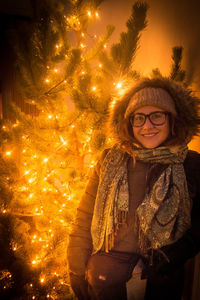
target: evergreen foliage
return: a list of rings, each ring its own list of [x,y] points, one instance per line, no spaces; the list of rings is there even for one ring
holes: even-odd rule
[[[17,90],[25,102],[37,106],[38,116],[26,115],[13,100],[9,108],[12,112],[13,120],[4,120],[1,125],[0,136],[1,146],[0,167],[1,174],[0,183],[0,245],[1,249],[0,268],[0,293],[6,299],[73,299],[68,280],[66,254],[68,236],[74,215],[90,171],[99,157],[101,151],[112,143],[107,137],[106,123],[109,106],[124,93],[131,82],[140,76],[134,69],[134,60],[139,44],[140,35],[147,25],[146,17],[148,5],[139,1],[134,4],[127,24],[127,32],[122,32],[119,43],[107,47],[115,27],[109,24],[105,29],[105,33],[97,39],[93,47],[86,46],[91,37],[88,32],[88,26],[98,15],[97,10],[102,0],[36,0],[35,4],[36,18],[28,27],[20,22],[9,38],[16,55]],[[174,65],[170,76],[176,79],[181,78],[181,52],[176,49],[173,57]]]
[[[98,8],[102,0],[36,0],[35,5],[36,19],[26,27],[22,21],[10,35],[10,41],[16,55],[16,84],[18,92],[26,103],[37,107],[38,115],[26,115],[16,103],[12,101],[9,108],[13,120],[4,120],[1,129],[1,150],[0,167],[2,176],[0,182],[1,211],[0,216],[0,243],[2,251],[2,256],[0,260],[0,294],[9,299],[72,299],[73,295],[70,290],[67,273],[66,251],[68,236],[75,212],[87,180],[88,175],[103,149],[108,146],[110,142],[106,137],[107,133],[105,127],[108,108],[113,97],[118,97],[126,90],[129,80],[134,80],[138,75],[132,64],[138,45],[141,32],[146,25],[146,16],[147,6],[138,2],[134,4],[131,16],[127,24],[127,33],[122,33],[120,43],[110,47],[107,46],[115,27],[109,24],[105,29],[105,33],[97,39],[93,46],[87,47],[88,41],[92,38],[88,31],[88,26],[98,15]]]

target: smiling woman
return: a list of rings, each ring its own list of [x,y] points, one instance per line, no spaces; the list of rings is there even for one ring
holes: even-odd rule
[[[190,92],[174,82],[165,78],[142,79],[138,84],[134,84],[126,94],[112,105],[110,113],[110,121],[109,125],[116,143],[112,148],[104,151],[100,160],[94,170],[79,206],[69,242],[68,253],[69,269],[72,288],[79,299],[112,300],[127,300],[126,282],[134,275],[134,280],[139,278],[147,280],[147,286],[142,284],[144,300],[167,300],[172,299],[181,300],[182,296],[184,279],[184,264],[190,258],[195,256],[200,250],[200,154],[188,150],[187,143],[199,132],[198,99],[192,96]]]
[[[163,111],[163,110],[153,106],[145,106],[136,110],[133,116],[132,127],[133,125],[133,134],[137,141],[145,148],[153,148],[157,147],[163,143],[169,136],[170,135],[169,120],[167,112]]]

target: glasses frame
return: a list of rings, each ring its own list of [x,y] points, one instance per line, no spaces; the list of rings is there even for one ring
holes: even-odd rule
[[[130,122],[133,127],[139,127],[137,128],[144,126],[145,123],[147,119],[148,118],[152,125],[157,126],[161,126],[165,124],[166,120],[166,116],[170,114],[169,112],[163,111],[154,111],[148,114],[140,113],[132,114],[130,117]],[[151,117],[152,114],[156,114],[154,113],[160,113],[164,115],[165,115],[165,119],[163,123],[159,124],[154,124],[156,123],[152,122]],[[144,123],[143,121],[142,125],[136,126],[133,124],[133,120],[135,115],[140,115],[144,116]]]

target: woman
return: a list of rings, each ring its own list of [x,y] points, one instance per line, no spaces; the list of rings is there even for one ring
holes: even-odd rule
[[[191,93],[174,82],[164,78],[155,79],[144,79],[130,89],[128,93],[117,102],[110,113],[110,127],[117,143],[111,149],[105,150],[90,179],[78,209],[69,242],[68,251],[69,271],[72,288],[79,299],[97,299],[105,300],[118,299],[122,300],[127,299],[126,286],[138,261],[143,262],[142,277],[148,279],[144,299],[181,299],[184,281],[184,264],[190,258],[195,256],[200,251],[200,154],[188,150],[187,145],[194,135],[198,134],[199,119],[198,114],[198,99],[192,96]]]

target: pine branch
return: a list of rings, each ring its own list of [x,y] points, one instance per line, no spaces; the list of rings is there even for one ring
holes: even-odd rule
[[[127,27],[127,32],[122,32],[121,35],[120,43],[114,44],[111,49],[111,54],[113,59],[118,65],[120,69],[123,74],[128,71],[128,70],[131,66],[131,64],[135,54],[138,47],[138,43],[140,38],[141,31],[145,29],[147,25],[146,15],[147,13],[148,5],[145,3],[138,1],[133,5],[132,10],[132,14],[126,25]]]
[[[185,71],[181,69],[182,56],[183,48],[181,47],[173,47],[172,50],[172,57],[173,63],[171,68],[170,77],[171,79],[176,81],[183,82],[185,78]]]

